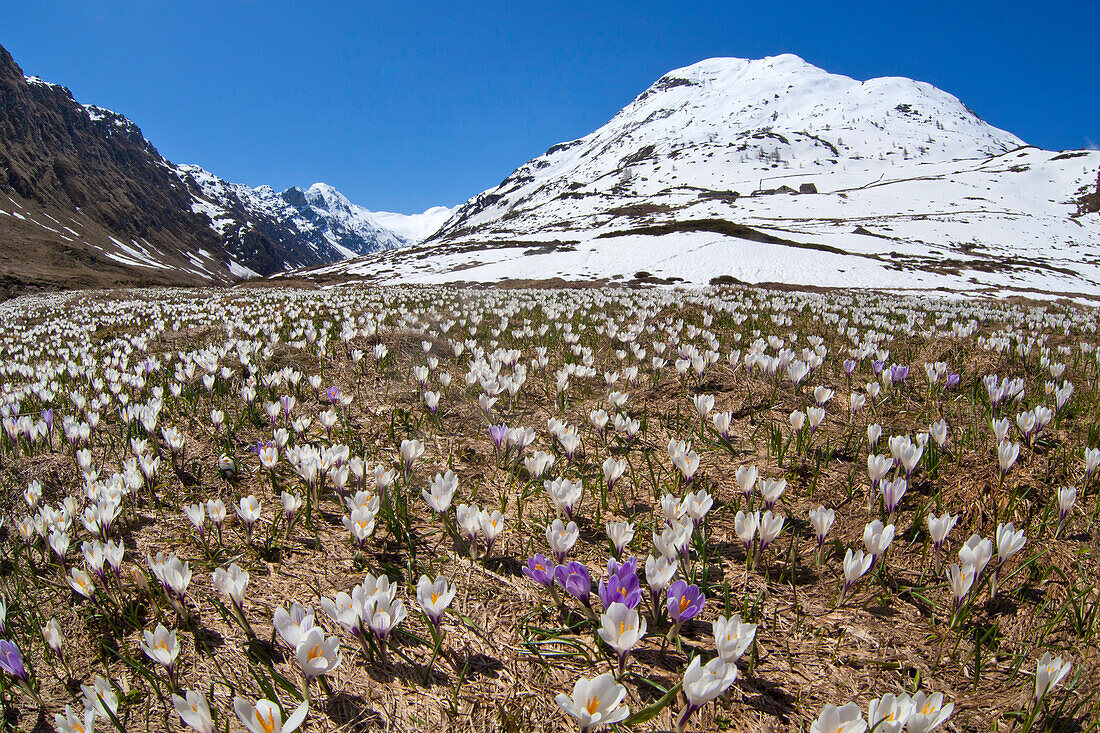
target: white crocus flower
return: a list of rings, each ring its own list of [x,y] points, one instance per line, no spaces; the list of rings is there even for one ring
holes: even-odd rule
[[[399,450],[405,472],[411,471],[411,470],[416,461],[424,452],[425,447],[422,441],[414,439],[406,439],[401,442]]]
[[[865,554],[863,550],[857,550],[854,552],[849,547],[843,560],[844,588],[842,592],[842,598],[847,595],[851,588],[867,571],[870,568],[873,558],[871,554]]]
[[[1036,701],[1040,701],[1053,689],[1057,686],[1070,670],[1071,666],[1069,662],[1063,663],[1061,656],[1052,659],[1048,650],[1038,662],[1037,667],[1034,696]]]
[[[626,695],[626,687],[616,682],[611,673],[605,673],[591,679],[581,678],[574,685],[572,698],[564,694],[558,694],[555,699],[561,709],[577,720],[581,732],[586,733],[599,726],[622,722],[629,714],[629,709],[622,703]]]
[[[953,528],[958,520],[958,516],[952,516],[949,512],[945,512],[940,518],[930,512],[926,517],[926,522],[935,550],[941,548],[945,541],[947,536]]]
[[[823,506],[819,505],[816,509],[810,511],[809,516],[810,522],[815,532],[815,538],[820,546],[821,545],[835,521],[835,511],[832,509],[827,509]]]
[[[1004,440],[998,444],[998,461],[1000,470],[1002,474],[1006,474],[1012,467],[1018,458],[1020,447],[1018,443],[1014,443],[1010,441]]]
[[[162,624],[158,624],[154,631],[144,630],[144,641],[141,645],[142,649],[149,658],[165,667],[171,674],[179,649],[175,631],[170,631]]]
[[[229,599],[239,609],[243,609],[243,600],[246,588],[249,581],[249,572],[233,562],[228,569],[217,568],[212,575],[213,585],[218,591]]]
[[[755,638],[757,624],[743,623],[739,614],[735,614],[728,619],[720,614],[714,622],[713,628],[717,650],[721,658],[728,663],[734,663],[739,659]]]
[[[372,534],[375,528],[375,513],[367,506],[360,506],[353,510],[349,516],[343,517],[342,522],[360,548],[364,546]]]
[[[314,615],[312,610],[303,607],[297,603],[293,603],[290,607],[289,611],[280,606],[274,611],[273,623],[280,636],[291,649],[296,649],[304,636],[314,625]]]
[[[421,490],[422,497],[435,512],[442,514],[447,512],[458,486],[458,478],[451,469],[442,474],[438,473],[433,477],[428,490]]]
[[[251,534],[254,526],[260,519],[261,504],[253,494],[240,499],[239,503],[234,507],[238,516],[244,524],[248,533]]]
[[[204,528],[206,513],[204,505],[201,502],[193,505],[185,505],[184,510],[187,517],[196,529],[201,539],[204,535]]]
[[[739,466],[735,472],[735,480],[743,496],[747,499],[750,497],[757,482],[758,474],[758,468],[755,466]]]
[[[655,598],[661,595],[670,585],[678,570],[678,564],[675,558],[671,559],[663,555],[656,558],[651,554],[647,559],[645,567],[645,578]]]
[[[235,697],[233,702],[234,710],[242,724],[248,729],[249,733],[292,733],[300,727],[308,712],[308,701],[303,701],[284,724],[279,706],[274,702],[264,699],[258,700],[254,706],[243,698]]]
[[[93,733],[95,710],[90,708],[85,708],[82,716],[79,710],[75,712],[66,703],[64,715],[60,714],[55,714],[55,726],[59,733]]]
[[[379,594],[368,599],[363,608],[366,624],[380,641],[385,641],[394,628],[402,622],[408,615],[403,600],[395,600],[387,594]]]
[[[697,492],[688,492],[680,505],[680,513],[690,518],[695,525],[699,525],[707,513],[713,506],[713,499],[705,489],[701,489]]]
[[[943,696],[941,692],[928,696],[922,691],[913,696],[912,701],[913,709],[906,726],[907,733],[927,733],[942,724],[951,714],[954,707],[953,702],[943,706]]]
[[[1016,531],[1012,522],[1006,525],[999,524],[996,531],[996,542],[998,563],[1004,563],[1024,547],[1026,540],[1023,530]]]
[[[607,486],[609,490],[613,488],[615,484],[624,473],[627,467],[626,461],[608,457],[602,465],[603,475]]]
[[[117,695],[109,682],[103,676],[96,674],[92,685],[81,685],[81,690],[84,696],[86,708],[92,708],[95,714],[104,718],[108,718],[107,710],[112,714],[117,714],[119,702]]]
[[[551,551],[559,564],[563,563],[565,557],[572,548],[579,537],[579,528],[576,522],[570,521],[567,525],[559,518],[547,527],[545,533],[546,539]]]
[[[862,712],[856,703],[852,702],[840,707],[830,704],[825,706],[819,715],[810,725],[810,733],[861,733],[867,729],[867,724],[862,716]]]
[[[952,590],[955,603],[955,608],[956,612],[961,608],[966,596],[973,585],[977,574],[974,570],[973,566],[969,564],[953,564],[948,567],[946,572],[949,584]]]
[[[693,397],[693,403],[698,417],[702,420],[710,413],[713,408],[715,403],[715,399],[714,395],[700,394]]]
[[[224,503],[220,498],[206,501],[206,511],[213,523],[220,528],[227,516],[227,511]]]
[[[743,511],[739,511],[735,516],[735,532],[745,547],[747,552],[751,546],[760,523],[760,516],[759,512],[755,512],[747,513]]]
[[[600,617],[600,624],[599,635],[602,640],[615,650],[618,655],[620,670],[624,669],[627,657],[631,649],[635,647],[645,635],[647,630],[647,623],[645,619],[640,617],[636,609],[632,609],[621,603],[611,603]]]
[[[733,418],[732,412],[728,411],[724,411],[713,415],[711,420],[717,433],[723,437],[728,438]]]
[[[1077,491],[1075,487],[1063,487],[1058,490],[1057,498],[1059,510],[1059,524],[1055,536],[1059,535],[1065,523],[1071,514],[1077,498]]]
[[[525,457],[523,462],[525,467],[532,479],[537,480],[553,465],[555,459],[553,454],[543,451],[536,451]]]
[[[326,638],[322,629],[315,626],[304,633],[295,650],[296,660],[305,677],[309,679],[329,674],[341,665],[340,639],[336,636]]]
[[[635,535],[635,529],[633,524],[628,522],[609,522],[606,531],[609,539],[615,549],[615,554],[619,557]]]
[[[683,681],[683,691],[688,703],[678,718],[677,730],[682,730],[691,714],[722,694],[737,680],[737,665],[725,662],[720,656],[713,659],[705,665],[701,665],[700,658],[695,655],[684,674]]]
[[[880,698],[872,699],[869,704],[868,717],[868,725],[878,733],[901,733],[913,710],[912,700],[907,694],[895,695],[891,693],[887,693]]]
[[[958,553],[960,564],[964,566],[969,565],[974,568],[975,576],[979,576],[993,556],[993,544],[990,539],[981,537],[975,533],[970,536],[963,547],[959,549]]]
[[[765,550],[776,538],[779,534],[784,526],[785,518],[779,514],[774,515],[769,509],[761,515],[759,527],[759,545],[761,550]]]
[[[185,724],[199,733],[214,733],[214,725],[209,707],[206,698],[200,691],[187,691],[185,698],[173,693],[172,698],[175,710]]]
[[[434,581],[422,575],[417,584],[417,600],[424,614],[434,626],[438,626],[455,595],[457,590],[455,586],[449,585],[447,579],[441,575],[437,576]]]
[[[486,555],[490,552],[493,544],[504,530],[504,518],[502,514],[499,510],[495,510],[490,513],[488,510],[482,510],[478,516],[478,522],[481,533],[485,540],[486,550]]]
[[[322,598],[320,602],[322,610],[328,615],[330,619],[348,631],[357,634],[361,621],[360,608],[346,592],[339,591],[333,599]],[[302,629],[301,634],[305,634],[304,622],[299,622]]]
[[[772,509],[787,488],[787,483],[786,479],[765,479],[759,482],[759,491],[764,502],[765,508]]]
[[[895,528],[893,524],[884,525],[880,520],[876,520],[866,525],[863,534],[863,542],[868,553],[876,560],[884,554],[894,539]]]

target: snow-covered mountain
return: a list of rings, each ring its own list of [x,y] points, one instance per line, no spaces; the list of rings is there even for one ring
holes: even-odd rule
[[[436,232],[455,212],[459,207],[434,206],[421,213],[410,215],[390,212],[378,211],[370,212],[374,220],[386,228],[414,242],[423,241]]]
[[[826,72],[791,54],[757,60],[714,58],[664,75],[606,124],[586,137],[557,145],[517,169],[501,183],[469,200],[422,246],[322,268],[317,275],[424,281],[484,281],[543,278],[707,282],[727,280],[869,287],[1034,290],[1100,293],[1100,217],[1095,214],[1100,152],[1046,152],[986,123],[955,97],[927,84],[897,77],[859,81]]]
[[[267,186],[252,188],[243,184],[230,183],[195,165],[177,165],[173,168],[192,193],[192,210],[207,217],[211,227],[238,256],[239,260],[257,259],[262,253],[256,241],[262,239],[277,243],[283,252],[281,260],[269,263],[265,268],[268,272],[285,270],[292,267],[314,264],[308,261],[333,262],[355,256],[406,245],[414,241],[380,224],[369,210],[352,203],[333,187],[323,183],[316,183],[304,190],[293,186],[280,193]]]

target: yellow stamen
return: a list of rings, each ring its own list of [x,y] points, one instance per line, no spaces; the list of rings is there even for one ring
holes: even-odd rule
[[[266,720],[264,718],[257,710],[256,715],[256,719],[263,730],[267,733],[273,733],[275,725],[274,720],[274,710],[272,710]]]
[[[438,603],[437,602],[441,594],[434,592],[431,595],[431,600],[432,604]]]
[[[315,644],[310,650],[308,654],[308,660],[312,661],[317,658],[322,656],[322,650],[320,644]]]
[[[685,596],[682,596],[680,603],[680,613],[682,613],[689,607],[690,603],[689,599]]]
[[[599,703],[598,696],[594,694],[590,699],[587,704],[586,708],[589,714],[590,715],[594,715],[598,709]]]

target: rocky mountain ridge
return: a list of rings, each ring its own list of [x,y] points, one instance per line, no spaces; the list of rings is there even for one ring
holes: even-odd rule
[[[67,88],[25,75],[8,52],[0,46],[0,264],[4,265],[0,294],[81,285],[179,284],[228,283],[240,278],[329,263],[349,257],[409,244],[412,240],[376,223],[368,210],[352,204],[336,190],[324,184],[277,193],[268,187],[254,189],[225,181],[195,165],[176,165],[164,159],[133,122],[119,113],[91,104],[79,104]]]

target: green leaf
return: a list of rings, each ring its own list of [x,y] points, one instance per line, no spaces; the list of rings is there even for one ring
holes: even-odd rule
[[[682,681],[667,691],[665,695],[655,702],[647,707],[634,713],[623,721],[622,725],[635,725],[647,722],[653,719],[659,712],[673,701],[683,684]]]

